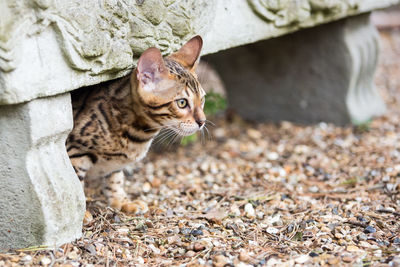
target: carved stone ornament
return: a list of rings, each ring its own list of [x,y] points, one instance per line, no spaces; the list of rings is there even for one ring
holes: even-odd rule
[[[16,69],[19,61],[18,54],[12,49],[27,36],[39,35],[50,27],[56,32],[59,45],[62,49],[65,59],[73,69],[81,71],[88,71],[93,75],[108,72],[114,72],[132,67],[134,61],[132,57],[137,57],[148,47],[154,46],[160,49],[163,54],[167,54],[179,48],[182,43],[194,35],[206,32],[212,21],[215,2],[204,0],[188,1],[182,0],[58,0],[2,0],[0,4],[1,15],[0,28],[0,69],[4,72],[9,72]]]
[[[295,24],[300,24],[306,23],[312,17],[318,16],[319,17],[328,17],[343,14],[351,10],[357,10],[359,0],[248,0],[249,4],[256,14],[263,19],[273,23],[277,27],[283,27]]]

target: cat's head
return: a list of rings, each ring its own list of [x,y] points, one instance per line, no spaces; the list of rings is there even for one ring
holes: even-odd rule
[[[190,40],[176,52],[163,59],[160,51],[156,48],[149,48],[140,57],[137,68],[134,74],[133,81],[137,83],[137,94],[144,107],[144,109],[149,118],[156,124],[167,127],[182,136],[190,135],[203,128],[206,118],[203,110],[205,98],[205,93],[198,80],[195,72],[195,68],[202,48],[202,39],[199,35]]]

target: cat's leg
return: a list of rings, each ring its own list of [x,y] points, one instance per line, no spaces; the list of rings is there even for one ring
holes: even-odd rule
[[[110,174],[105,177],[104,189],[104,193],[107,198],[108,204],[110,206],[113,208],[120,210],[122,207],[123,203],[127,201],[127,194],[124,189],[124,182],[125,178],[123,172],[124,171],[118,171]]]
[[[124,189],[125,175],[124,177],[123,171],[117,171],[105,177],[105,182],[104,193],[107,198],[109,206],[127,213],[140,214],[146,213],[148,210],[147,204],[143,201],[137,200],[130,201],[126,192]]]
[[[93,165],[93,163],[89,156],[82,156],[80,157],[70,157],[71,163],[81,183],[84,190],[84,179],[88,171]]]

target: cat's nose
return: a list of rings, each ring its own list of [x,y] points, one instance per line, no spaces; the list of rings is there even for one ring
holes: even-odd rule
[[[205,120],[197,119],[199,120],[196,120],[197,125],[198,123],[199,128],[203,128],[201,127],[204,126],[205,122]]]

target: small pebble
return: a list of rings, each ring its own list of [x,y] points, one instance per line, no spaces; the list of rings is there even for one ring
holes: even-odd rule
[[[371,226],[367,226],[364,230],[364,233],[368,234],[369,233],[375,233],[376,231],[376,229],[375,228]]]
[[[331,266],[332,265],[337,266],[340,262],[340,258],[336,257],[333,257],[329,259],[328,262]]]
[[[343,234],[339,233],[335,233],[335,237],[338,239],[342,239],[344,237]]]
[[[258,212],[257,213],[257,219],[262,220],[264,216],[264,212],[260,211]]]
[[[389,266],[398,267],[400,266],[400,256],[396,256],[389,262]]]
[[[194,251],[190,250],[186,252],[185,255],[186,258],[191,258],[195,256],[196,254]]]
[[[91,213],[89,212],[91,211],[86,210],[84,215],[83,224],[86,225],[87,225],[93,221],[93,217]]]
[[[309,256],[312,257],[317,257],[320,255],[317,253],[312,251],[312,252],[309,253]]]
[[[148,228],[154,228],[154,226],[151,220],[146,220],[145,223]]]
[[[129,214],[144,214],[148,212],[148,207],[146,202],[139,200],[134,200],[134,201],[123,204],[121,208],[121,211],[126,213]]]
[[[162,181],[160,179],[156,178],[154,178],[151,182],[151,186],[155,188],[159,188],[162,183]]]
[[[143,258],[139,256],[139,257],[136,258],[136,261],[140,264],[144,264],[144,259]]]
[[[394,191],[394,189],[395,189],[397,185],[395,184],[388,183],[387,185],[386,183],[386,188],[390,191]]]
[[[282,193],[281,198],[282,201],[286,199],[290,199],[290,198],[287,194],[283,194]]]
[[[178,248],[177,252],[178,250],[178,254],[183,255],[184,255],[185,251],[185,249],[183,248]]]
[[[310,186],[308,190],[310,191],[308,192],[315,193],[319,192],[319,188],[316,186],[312,186],[311,188]]]
[[[194,251],[197,251],[195,252],[201,251],[205,249],[205,247],[202,243],[198,242],[196,242],[193,247]]]
[[[218,267],[223,267],[227,265],[228,264],[228,260],[225,256],[221,255],[216,255],[213,259],[213,266]]]
[[[382,257],[382,250],[380,249],[376,250],[375,250],[373,255],[376,257]]]
[[[246,250],[242,250],[239,255],[239,260],[243,262],[248,262],[250,261],[250,257],[247,251]]]
[[[335,215],[338,215],[339,214],[338,209],[339,208],[335,207],[332,209],[332,213]]]
[[[267,233],[271,234],[275,234],[279,233],[279,229],[278,229],[274,227],[268,227],[266,230]]]
[[[78,255],[76,251],[74,251],[76,250],[72,251],[67,254],[67,258],[73,260],[77,260],[79,256]]]
[[[172,235],[174,236],[169,236],[167,239],[168,244],[169,244],[171,245],[176,243],[181,240],[179,236],[177,235]]]
[[[191,230],[190,234],[196,237],[197,236],[203,235],[203,231],[200,229],[193,229],[195,230]]]
[[[363,233],[361,233],[356,237],[360,240],[363,240],[364,241],[368,239],[368,236]]]
[[[303,264],[307,262],[310,258],[308,255],[301,255],[301,256],[295,259],[295,262],[299,264]]]
[[[216,138],[221,138],[225,137],[226,133],[226,130],[223,128],[218,128],[213,131],[215,132],[213,132]]]
[[[144,193],[147,193],[151,191],[151,184],[147,182],[145,183],[144,184],[142,189]]]
[[[32,261],[32,256],[31,255],[28,255],[24,256],[21,260],[25,263],[30,263],[28,262]]]
[[[129,228],[125,228],[123,227],[121,228],[117,228],[117,231],[119,235],[123,236],[127,236],[129,232]]]
[[[270,160],[277,160],[279,158],[279,154],[275,152],[271,152],[267,154],[267,158]]]
[[[121,221],[120,217],[117,215],[115,215],[113,219],[115,223],[120,223]]]
[[[184,235],[189,235],[191,233],[191,229],[189,228],[181,228],[180,231],[181,234]]]
[[[255,217],[255,211],[252,204],[251,203],[247,203],[244,208],[245,214],[246,217],[250,219],[256,218]]]
[[[235,217],[236,215],[236,217],[241,215],[241,213],[239,207],[235,204],[233,204],[230,209],[230,211]]]
[[[152,244],[148,245],[148,247],[152,250],[153,254],[158,255],[161,253],[160,249],[156,247]]]
[[[371,244],[365,241],[360,241],[359,244],[361,247],[370,248],[371,246]]]
[[[348,256],[346,256],[342,258],[343,261],[349,263],[353,261],[353,258]]]
[[[357,216],[357,220],[359,220],[361,222],[367,223],[368,221],[368,220],[361,216]]]
[[[353,245],[348,245],[350,246],[347,246],[346,250],[349,252],[354,252],[359,251],[359,248],[358,247]]]
[[[257,131],[259,130],[251,129],[252,128],[248,129],[247,128],[247,132],[248,136],[254,139],[260,139],[262,136],[261,132]]]
[[[51,259],[47,257],[42,257],[40,261],[41,264],[47,266],[45,265],[49,265],[51,263]]]
[[[329,233],[331,232],[331,229],[325,226],[323,226],[320,228],[322,232]]]

